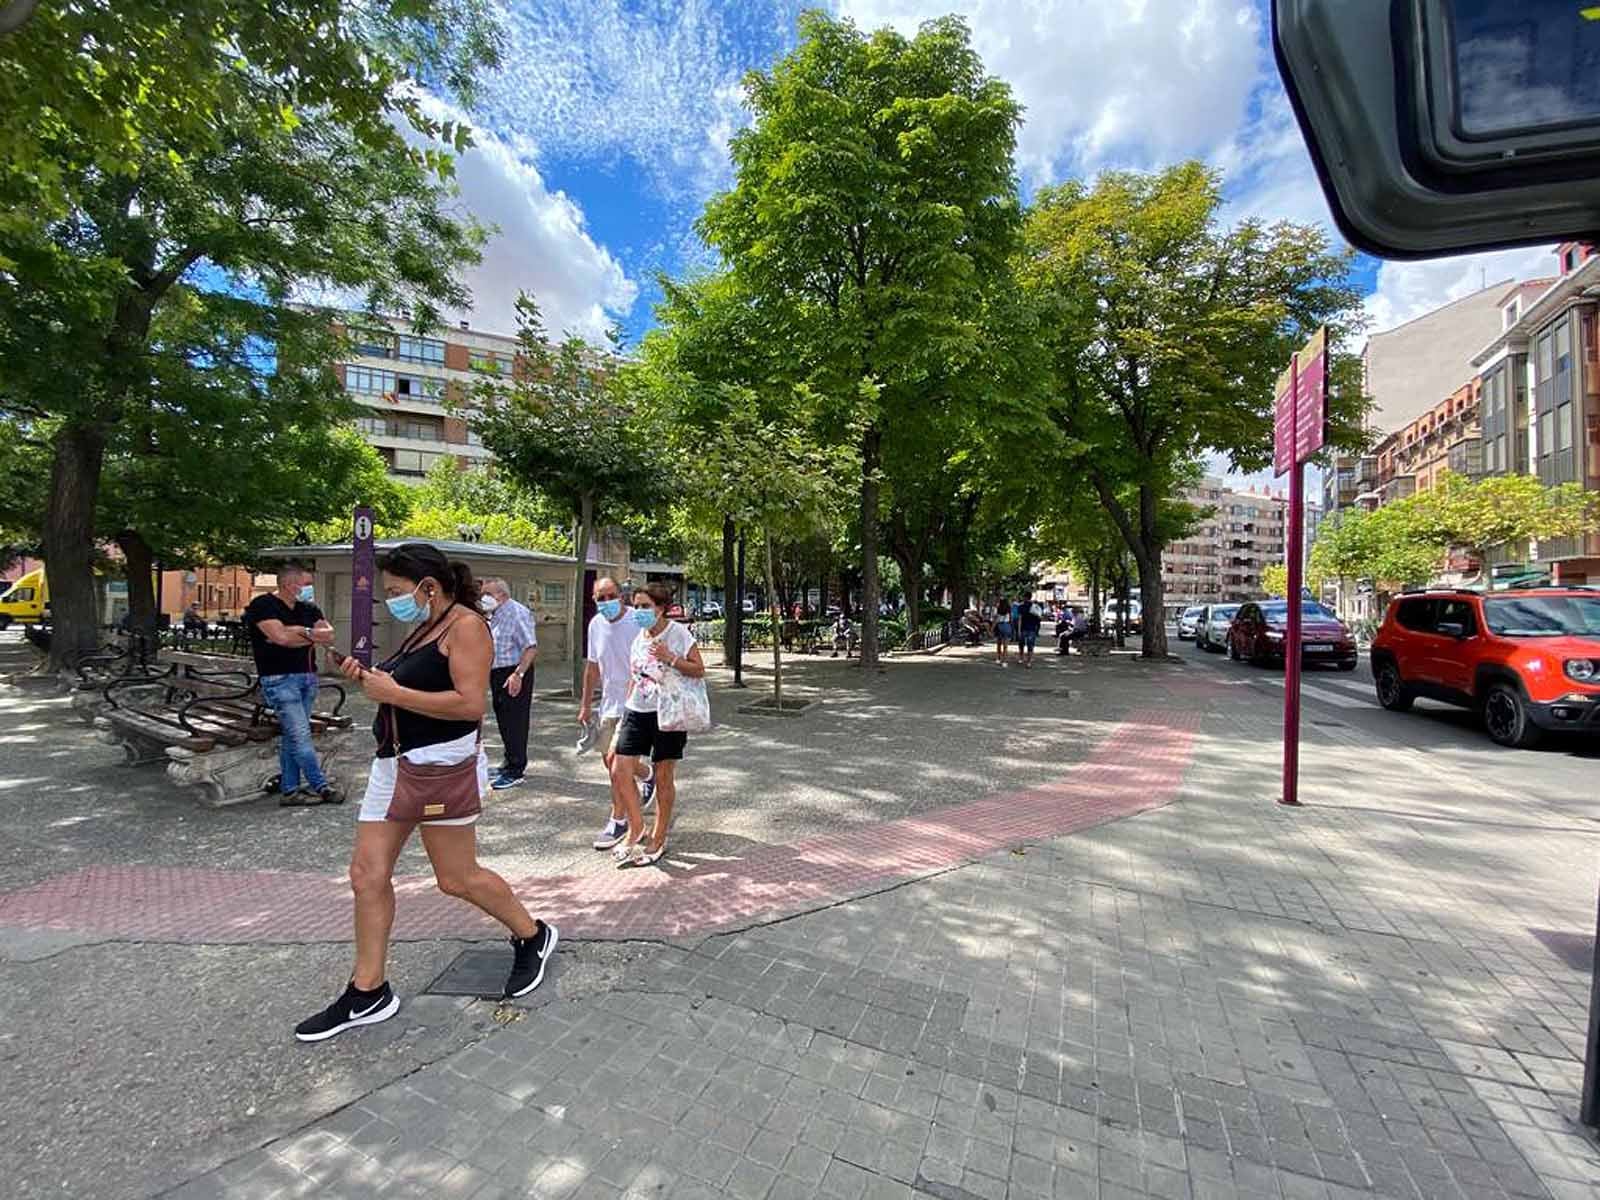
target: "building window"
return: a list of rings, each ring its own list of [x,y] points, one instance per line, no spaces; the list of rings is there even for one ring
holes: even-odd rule
[[[352,327],[350,332],[356,354],[364,356],[390,358],[395,355],[395,337],[390,331],[370,328]]]
[[[404,361],[437,365],[443,365],[445,360],[445,342],[438,339],[405,335],[398,337],[398,358]]]
[[[547,608],[560,608],[566,604],[566,584],[561,582],[544,582],[542,586],[543,605]]]
[[[1504,317],[1503,328],[1510,329],[1520,319],[1520,296],[1513,299],[1503,310]]]
[[[345,377],[345,386],[347,391],[363,394],[385,394],[394,393],[397,389],[397,375],[392,371],[356,365],[346,366]]]
[[[425,475],[443,456],[442,454],[402,449],[393,450],[392,462],[394,473],[404,475]]]
[[[397,395],[412,399],[420,399],[437,402],[442,398],[444,390],[444,381],[439,379],[402,375],[397,375],[395,391]]]

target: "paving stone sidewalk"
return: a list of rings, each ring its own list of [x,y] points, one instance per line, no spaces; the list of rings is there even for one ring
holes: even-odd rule
[[[546,1200],[673,1198],[1027,1200],[1102,1198],[1592,1197],[1600,1193],[1600,1150],[1575,1117],[1589,976],[1580,956],[1560,952],[1588,932],[1599,825],[1470,786],[1444,791],[1413,754],[1324,744],[1301,812],[1274,807],[1276,755],[1270,743],[1213,739],[1201,745],[1174,804],[1070,836],[1006,848],[970,866],[740,933],[662,944],[633,961],[613,990],[577,1000],[553,993],[504,1030],[174,1191],[174,1197],[534,1196]]]

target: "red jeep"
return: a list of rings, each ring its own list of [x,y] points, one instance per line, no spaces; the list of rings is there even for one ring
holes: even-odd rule
[[[1484,594],[1465,590],[1434,590],[1403,594],[1391,602],[1370,654],[1378,701],[1390,711],[1407,711],[1418,696],[1478,709],[1491,739],[1504,746],[1525,747],[1537,744],[1545,731],[1574,731],[1600,735],[1600,587],[1542,587]]]

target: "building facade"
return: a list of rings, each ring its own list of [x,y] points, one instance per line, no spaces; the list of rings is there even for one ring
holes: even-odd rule
[[[1287,503],[1281,495],[1228,489],[1221,480],[1207,479],[1184,495],[1187,502],[1212,510],[1187,537],[1166,547],[1162,558],[1165,599],[1169,615],[1192,605],[1259,599],[1263,594],[1261,574],[1265,567],[1285,560]]]
[[[333,367],[343,387],[364,409],[356,425],[384,459],[394,478],[419,482],[436,463],[448,456],[469,464],[486,461],[490,457],[459,411],[451,412],[446,403],[464,401],[472,384],[486,373],[510,378],[515,369],[518,342],[511,337],[472,329],[464,322],[435,336],[418,336],[397,319],[382,323],[365,318],[346,327],[352,341],[351,354]]]
[[[1485,471],[1532,473],[1546,486],[1575,482],[1588,490],[1600,490],[1600,308],[1600,259],[1593,247],[1572,243],[1557,248],[1561,274],[1535,297],[1506,305],[1502,330],[1474,357],[1484,398],[1483,434]],[[1527,561],[1549,571],[1554,581],[1570,583],[1600,582],[1600,534],[1546,540],[1527,547],[1502,547],[1496,557],[1501,562]]]

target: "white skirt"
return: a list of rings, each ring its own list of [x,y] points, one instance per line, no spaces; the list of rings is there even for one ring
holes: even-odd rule
[[[404,752],[407,760],[420,765],[453,765],[461,763],[476,754],[480,795],[486,797],[489,793],[489,774],[487,757],[478,741],[478,735],[475,731],[455,740],[421,747]],[[358,821],[385,821],[395,788],[397,773],[397,760],[393,757],[375,757],[370,768],[368,782],[358,812]],[[425,824],[440,826],[468,825],[476,822],[481,814],[475,814],[467,817],[430,821]]]

